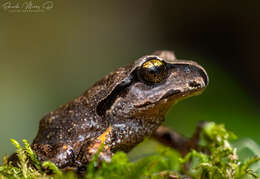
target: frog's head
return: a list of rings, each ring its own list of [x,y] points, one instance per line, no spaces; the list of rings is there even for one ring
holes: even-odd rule
[[[134,64],[120,70],[127,71],[123,79],[114,87],[110,94],[105,97],[97,106],[97,111],[99,115],[114,117],[119,119],[130,118],[158,118],[162,119],[172,104],[179,100],[195,95],[200,94],[207,85],[209,80],[206,71],[199,65],[196,62],[183,60],[176,60],[174,54],[168,51],[155,52],[153,55],[144,56],[137,60]]]

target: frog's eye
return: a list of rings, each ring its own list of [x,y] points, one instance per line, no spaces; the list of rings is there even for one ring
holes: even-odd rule
[[[153,58],[143,63],[141,67],[139,75],[141,76],[143,80],[149,83],[159,83],[163,81],[166,77],[167,73],[167,70],[165,65],[164,62],[158,59]]]

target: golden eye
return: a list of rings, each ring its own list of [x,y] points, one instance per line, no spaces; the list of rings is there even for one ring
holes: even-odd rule
[[[140,76],[146,81],[150,83],[159,83],[163,81],[166,77],[166,68],[165,64],[161,60],[155,59],[150,59],[142,64],[140,71]]]

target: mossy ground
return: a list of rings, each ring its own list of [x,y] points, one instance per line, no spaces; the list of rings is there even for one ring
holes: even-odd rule
[[[258,178],[257,173],[249,167],[256,163],[260,160],[260,157],[254,157],[241,161],[237,154],[237,148],[231,147],[230,140],[235,138],[234,134],[226,130],[223,125],[218,125],[212,122],[206,124],[201,137],[200,146],[204,153],[194,150],[189,153],[183,158],[175,151],[166,147],[159,147],[158,152],[155,154],[147,156],[135,161],[130,161],[126,153],[118,152],[114,155],[110,163],[103,162],[98,168],[97,154],[87,166],[87,173],[82,177],[90,179],[95,178],[101,179],[104,178],[165,178],[173,177],[180,178],[187,176],[191,178],[215,178],[225,179],[248,178]],[[16,141],[12,139],[11,141],[17,149],[18,157],[20,161],[20,166],[15,168],[12,164],[7,162],[7,158],[3,158],[3,165],[0,166],[0,178],[78,178],[74,171],[61,171],[52,163],[47,161],[47,162],[40,163],[37,159],[37,157],[30,147],[27,141],[23,139],[24,147],[23,147]],[[46,171],[50,172],[54,174],[48,175]],[[31,161],[29,165],[29,160]]]

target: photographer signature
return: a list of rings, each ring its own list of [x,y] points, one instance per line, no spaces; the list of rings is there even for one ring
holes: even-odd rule
[[[53,9],[54,5],[53,1],[47,1],[39,3],[36,3],[32,1],[20,2],[13,2],[10,0],[5,2],[1,5],[4,11],[17,12],[41,12],[48,11],[52,9]]]

